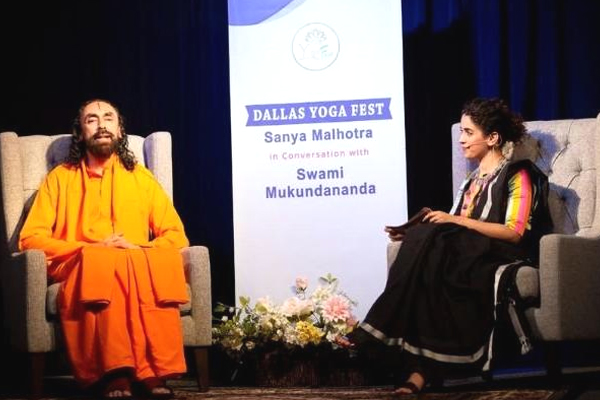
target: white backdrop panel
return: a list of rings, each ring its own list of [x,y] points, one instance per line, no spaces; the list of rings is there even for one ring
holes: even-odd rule
[[[236,296],[249,296],[253,301],[266,295],[279,302],[291,295],[290,288],[297,276],[309,277],[309,291],[315,288],[318,277],[331,273],[339,278],[342,289],[358,303],[355,314],[361,320],[385,285],[387,235],[383,231],[384,224],[401,224],[406,218],[406,182],[402,50],[401,2],[397,0],[269,0],[230,0],[230,64]]]

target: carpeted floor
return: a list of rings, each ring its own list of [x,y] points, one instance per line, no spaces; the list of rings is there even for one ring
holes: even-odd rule
[[[212,387],[208,393],[198,393],[196,383],[191,380],[171,381],[170,383],[175,392],[175,399],[190,400],[212,399],[217,400],[255,400],[259,399],[274,400],[336,400],[340,399],[355,400],[413,399],[422,400],[545,400],[568,400],[564,392],[541,389],[524,388],[503,390],[495,389],[486,390],[480,389],[472,389],[460,390],[456,388],[444,389],[440,391],[422,393],[417,396],[407,396],[401,397],[394,394],[391,386],[316,388],[270,388],[248,387]],[[76,387],[72,385],[72,381],[60,382],[61,381],[50,382],[47,388],[47,400],[80,400],[95,399],[92,395],[84,393]],[[0,399],[9,400],[20,400],[26,398],[19,395],[4,393],[0,393]]]
[[[298,388],[215,388],[206,394],[201,394],[178,390],[176,398],[193,400],[200,399],[225,399],[232,400],[255,399],[282,400],[335,400],[339,399],[358,400],[399,399],[401,396],[394,395],[391,387],[371,387],[367,388],[314,388],[310,389]],[[558,393],[546,390],[509,390],[504,391],[437,393],[423,393],[418,396],[404,396],[403,398],[411,399],[452,400],[506,400],[510,399],[529,400],[559,400],[562,396]]]

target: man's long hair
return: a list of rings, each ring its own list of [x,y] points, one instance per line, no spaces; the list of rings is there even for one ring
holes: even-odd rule
[[[73,122],[71,142],[68,155],[64,162],[73,166],[79,166],[81,162],[86,156],[86,143],[82,136],[81,119],[81,115],[85,107],[91,103],[96,102],[103,102],[112,106],[116,111],[118,115],[118,119],[121,137],[116,139],[116,144],[115,151],[124,167],[129,171],[133,170],[137,161],[133,153],[128,147],[128,140],[125,128],[124,118],[118,108],[109,101],[101,99],[91,99],[82,104],[76,117]],[[116,135],[116,131],[111,133]]]

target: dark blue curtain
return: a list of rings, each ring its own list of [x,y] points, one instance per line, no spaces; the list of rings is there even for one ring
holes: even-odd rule
[[[409,187],[409,211],[414,212],[424,205],[443,208],[448,208],[452,200],[448,151],[450,145],[449,126],[459,120],[461,105],[472,96],[493,96],[502,97],[527,120],[595,117],[600,111],[600,50],[600,25],[598,21],[600,2],[588,0],[403,0],[404,60]]]
[[[213,288],[216,300],[233,299],[233,256],[229,106],[227,1],[220,0],[174,1],[148,0],[93,0],[89,1],[23,2],[3,2],[1,6],[0,41],[2,72],[0,76],[0,130],[13,130],[23,135],[67,133],[80,103],[86,99],[96,97],[105,98],[117,104],[126,118],[127,132],[144,136],[153,131],[166,130],[171,132],[173,140],[174,182],[174,202],[183,219],[191,244],[204,244],[210,248],[213,272]]]
[[[0,3],[0,130],[14,130],[21,134],[67,133],[79,103],[91,97],[103,97],[115,102],[128,120],[128,132],[143,135],[156,130],[168,130],[173,134],[174,199],[192,243],[207,245],[211,250],[214,300],[232,302],[234,286],[229,105],[227,0],[102,0],[39,2],[23,0]],[[409,212],[425,206],[448,209],[452,198],[450,178],[450,125],[458,120],[462,103],[473,95],[502,96],[527,119],[595,117],[600,110],[600,23],[600,2],[579,0],[461,0],[403,0],[404,60],[405,94],[409,184]]]

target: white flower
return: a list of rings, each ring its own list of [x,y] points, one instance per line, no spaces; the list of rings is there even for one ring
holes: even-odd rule
[[[262,330],[266,330],[268,331],[273,329],[273,325],[272,320],[270,317],[271,316],[261,316],[258,321],[258,324]]]
[[[326,340],[330,342],[334,343],[339,334],[339,333],[331,331],[326,334]]]
[[[310,297],[314,302],[315,304],[319,304],[322,303],[332,296],[332,292],[330,288],[331,287],[323,287],[321,286],[316,289]]]
[[[298,341],[295,328],[294,326],[290,324],[290,325],[286,326],[285,331],[284,329],[283,339],[285,343],[292,345],[297,345]]]
[[[254,309],[259,313],[268,313],[273,312],[274,307],[271,300],[268,296],[260,298],[259,298],[256,303]]]
[[[221,320],[224,322],[227,322],[229,318],[227,317],[229,316],[222,316]]]
[[[314,306],[311,300],[302,300],[296,297],[293,297],[286,300],[281,307],[281,311],[285,316],[290,317],[299,317],[307,315],[314,311]]]

